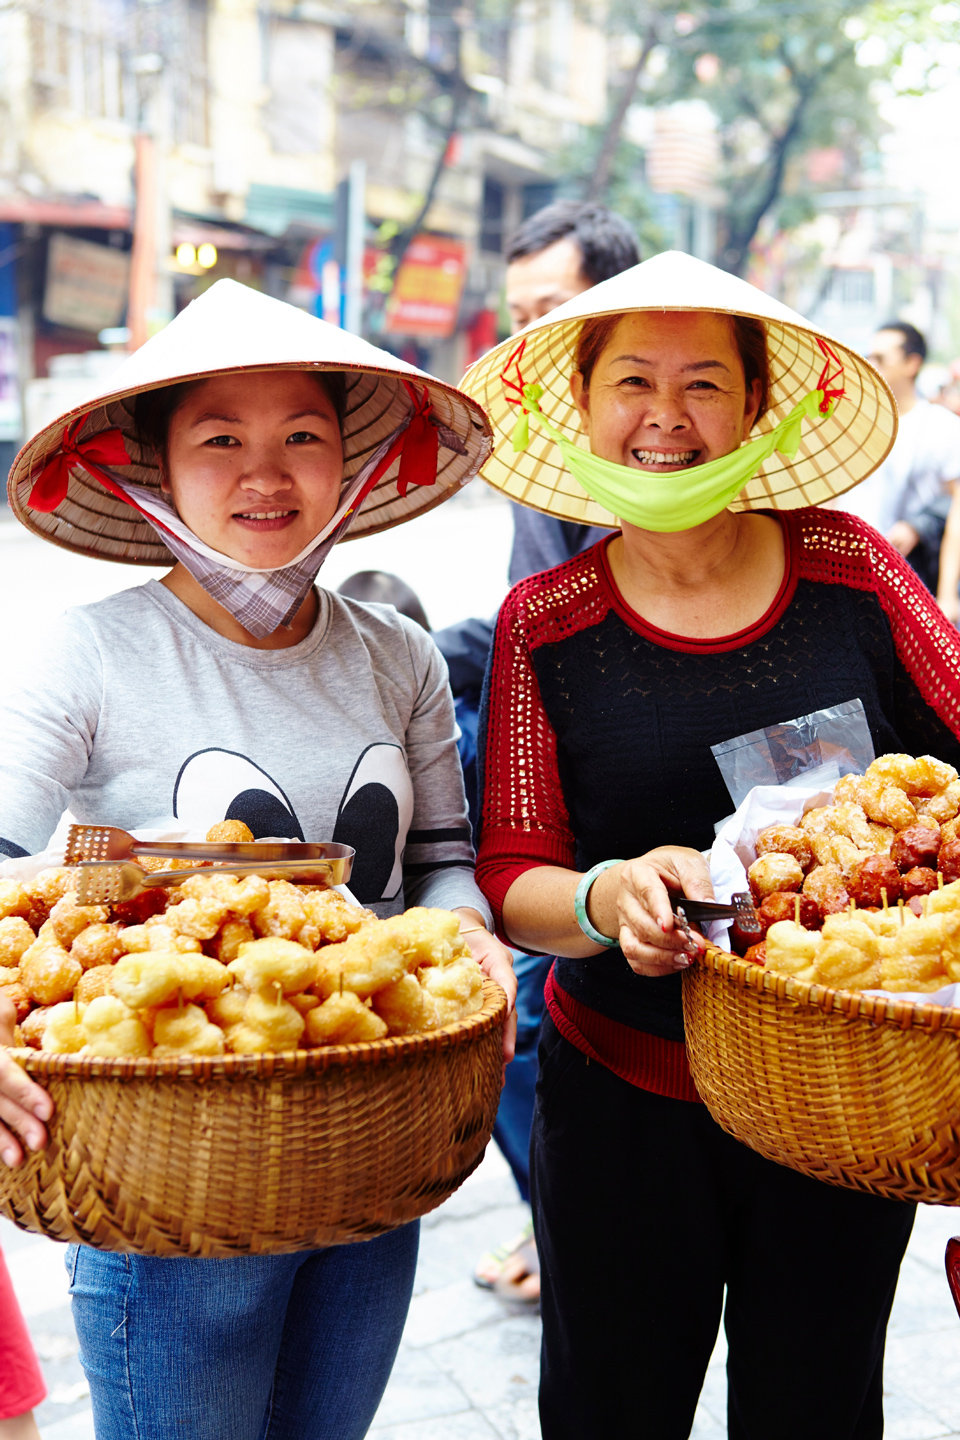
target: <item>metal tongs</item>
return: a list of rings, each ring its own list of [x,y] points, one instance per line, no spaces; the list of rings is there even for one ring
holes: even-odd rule
[[[689,922],[700,923],[718,920],[733,920],[735,928],[747,944],[754,943],[748,938],[754,935],[757,942],[762,938],[762,925],[750,894],[745,892],[732,895],[729,903],[692,900],[682,896],[682,903],[678,903],[673,913],[677,925],[691,949],[699,949],[698,943]]]
[[[351,846],[330,842],[201,842],[197,843],[143,842],[117,827],[70,826],[64,864],[79,866],[77,897],[80,904],[125,903],[149,888],[177,886],[197,874],[228,873],[240,876],[254,874],[268,880],[278,879],[330,887],[348,882],[355,853]],[[196,867],[147,872],[135,861],[138,856],[198,861]]]

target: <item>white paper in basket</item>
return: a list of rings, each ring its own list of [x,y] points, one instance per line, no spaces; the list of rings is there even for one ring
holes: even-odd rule
[[[760,786],[751,790],[736,811],[723,825],[710,852],[710,871],[716,899],[727,903],[735,892],[748,891],[747,868],[754,858],[757,834],[769,824],[796,824],[801,814],[812,808],[832,803],[833,790],[816,790],[793,786]],[[960,1005],[960,984],[950,984],[933,993],[893,992],[870,990],[862,993],[948,1007]],[[729,925],[714,921],[707,929],[708,939],[724,948],[729,948]]]
[[[64,845],[55,845],[35,855],[0,861],[0,879],[14,879],[22,882],[32,880],[41,870],[64,865]],[[180,843],[193,843],[205,841],[205,835],[192,832],[185,828],[170,825],[153,828],[140,828],[129,832],[138,840],[145,841]],[[333,886],[349,903],[356,906],[360,904],[346,885]],[[281,839],[284,837],[268,837],[272,839]]]

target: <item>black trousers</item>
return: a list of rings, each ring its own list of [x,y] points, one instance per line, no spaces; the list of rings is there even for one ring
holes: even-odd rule
[[[833,1187],[761,1158],[722,1131],[703,1106],[642,1092],[575,1050],[545,1016],[540,1047],[540,1074],[531,1146],[532,1205],[541,1264],[543,1329],[540,1407],[543,1440],[684,1440],[689,1435],[705,1372],[718,1334],[725,1285],[729,1440],[879,1440],[883,1433],[882,1370],[885,1335],[900,1265],[913,1225],[915,1206]]]

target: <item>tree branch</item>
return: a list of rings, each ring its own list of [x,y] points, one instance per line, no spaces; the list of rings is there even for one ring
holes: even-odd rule
[[[647,27],[639,55],[628,75],[616,107],[607,127],[601,147],[585,196],[586,201],[597,201],[602,197],[607,188],[623,125],[627,112],[634,99],[641,76],[651,53],[659,41],[655,22],[651,20]]]

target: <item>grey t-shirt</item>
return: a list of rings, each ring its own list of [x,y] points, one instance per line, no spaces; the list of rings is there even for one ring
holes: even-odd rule
[[[320,589],[318,619],[307,639],[288,649],[264,652],[219,637],[158,581],[65,613],[21,690],[0,708],[0,854],[17,855],[41,851],[68,806],[79,821],[144,829],[173,818],[197,835],[224,818],[243,819],[257,835],[349,842],[358,852],[350,885],[359,900],[386,916],[412,904],[473,907],[490,916],[472,876],[473,856],[445,664],[428,633],[387,606],[363,604]]]

